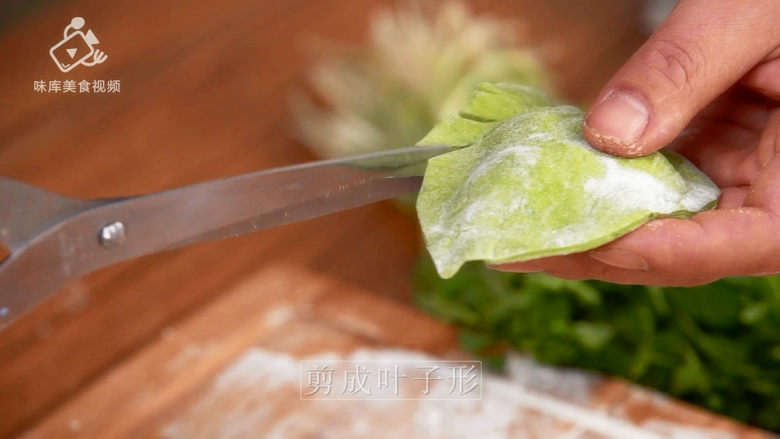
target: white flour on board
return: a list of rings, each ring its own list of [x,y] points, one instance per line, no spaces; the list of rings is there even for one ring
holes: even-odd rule
[[[252,348],[214,379],[209,389],[188,409],[160,431],[161,436],[172,439],[231,439],[309,437],[341,439],[355,437],[425,439],[440,439],[478,438],[482,439],[537,438],[576,439],[580,438],[649,439],[737,439],[726,433],[660,423],[638,426],[590,408],[584,403],[598,378],[592,375],[541,366],[520,357],[510,357],[510,378],[487,374],[483,375],[483,396],[481,400],[436,400],[386,401],[365,399],[358,401],[300,400],[300,359],[283,353]],[[417,352],[401,350],[359,350],[349,356],[333,353],[317,354],[315,360],[385,361],[436,361],[433,357]],[[536,389],[554,390],[559,396],[561,389],[551,389],[554,382],[566,382],[573,388],[563,398]],[[532,376],[519,377],[526,372]]]

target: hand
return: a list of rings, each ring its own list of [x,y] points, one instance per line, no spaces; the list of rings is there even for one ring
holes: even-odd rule
[[[616,283],[687,286],[705,284],[726,276],[768,275],[780,272],[780,64],[780,1],[774,0],[682,0],[659,30],[650,38],[606,86],[587,115],[583,127],[585,136],[594,147],[612,154],[629,157],[649,154],[667,145],[688,158],[712,179],[724,191],[717,209],[697,214],[689,220],[662,219],[652,221],[627,235],[593,251],[494,267],[503,271],[536,272],[541,271],[566,279],[598,279]]]

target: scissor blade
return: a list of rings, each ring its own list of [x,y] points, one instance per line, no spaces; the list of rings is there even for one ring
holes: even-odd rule
[[[210,230],[170,244],[166,249],[178,248],[196,243],[237,236],[256,231],[314,218],[365,205],[414,193],[420,190],[423,176],[401,176],[385,178],[350,176],[348,171],[342,176],[344,183],[332,186],[325,182],[317,192],[305,194],[299,191],[300,196],[290,200],[276,208],[265,211],[258,211],[256,215],[242,219],[214,230]],[[297,191],[288,187],[286,193],[291,194]]]
[[[447,146],[405,148],[343,159],[321,161],[253,173],[143,196],[108,201],[77,215],[49,230],[48,234],[56,234],[63,265],[74,278],[103,267],[138,257],[199,242],[228,237],[317,217],[416,192],[419,188],[428,158],[451,151]],[[107,250],[94,239],[105,225],[121,221],[128,237],[121,245]]]
[[[266,171],[185,188],[132,201],[140,213],[148,203],[148,210],[163,212],[178,219],[167,224],[156,224],[147,232],[165,246],[158,248],[145,248],[141,254],[189,245],[194,243],[229,237],[309,219],[417,192],[420,188],[427,159],[452,150],[448,146],[415,147],[342,159],[323,161]]]
[[[408,148],[338,160],[323,161],[254,173],[144,196],[87,202],[70,216],[53,218],[56,222],[47,229],[18,246],[0,266],[0,328],[38,302],[54,294],[72,280],[104,267],[138,257],[199,242],[234,236],[320,216],[415,192],[420,188],[425,167],[429,158],[451,151],[448,146]],[[122,241],[108,247],[99,237],[104,226],[121,222],[126,232]],[[39,221],[33,217],[44,210],[20,208],[23,203],[9,200],[18,214],[27,216],[30,221]]]
[[[49,226],[35,235],[34,230],[21,229],[14,241],[5,240],[14,251],[0,265],[0,329],[40,301],[54,294],[72,280],[104,267],[138,257],[199,242],[234,236],[320,216],[415,192],[420,188],[428,158],[451,151],[447,146],[408,148],[338,160],[323,161],[254,173],[144,196],[107,200],[52,202],[49,197],[39,197],[40,203],[12,189],[19,185],[6,184],[3,198],[6,208],[15,213],[14,224],[26,221]],[[104,227],[121,223],[125,232],[121,240],[106,241]]]

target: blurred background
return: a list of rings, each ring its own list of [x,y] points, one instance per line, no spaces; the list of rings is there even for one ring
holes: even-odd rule
[[[674,3],[621,0],[484,0],[429,2],[362,0],[222,0],[148,0],[109,2],[102,0],[6,0],[0,22],[0,85],[4,99],[0,111],[0,174],[74,197],[93,198],[139,194],[317,159],[414,144],[442,116],[457,110],[480,80],[524,82],[542,87],[559,101],[586,107],[621,64],[638,48]],[[390,201],[238,238],[163,253],[108,268],[79,281],[0,334],[0,437],[14,437],[40,423],[157,340],[172,327],[208,309],[254,275],[282,263],[402,305],[410,303],[411,274],[422,247],[410,205]],[[61,73],[47,53],[74,17],[83,17],[108,58],[104,63]],[[36,90],[35,82],[68,81],[119,81],[119,91],[69,93]]]

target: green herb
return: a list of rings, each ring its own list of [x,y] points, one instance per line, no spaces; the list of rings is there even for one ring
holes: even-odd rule
[[[580,368],[626,378],[642,385],[651,387],[711,410],[768,430],[780,431],[780,277],[728,278],[704,286],[689,288],[666,288],[618,285],[596,281],[567,281],[540,274],[513,274],[494,271],[477,262],[469,262],[451,279],[441,280],[431,259],[427,255],[420,260],[416,275],[416,301],[424,310],[462,329],[461,341],[465,347],[497,366],[501,365],[501,351],[509,347],[531,353],[541,362]]]

